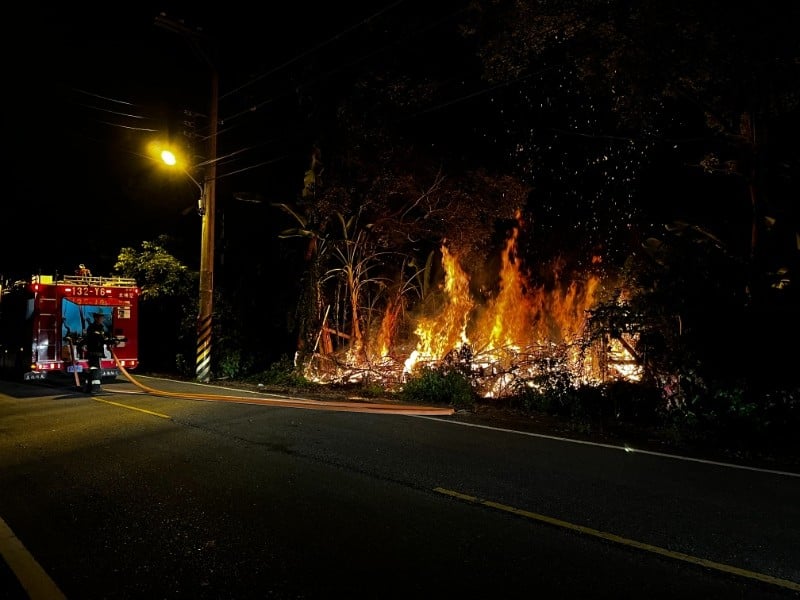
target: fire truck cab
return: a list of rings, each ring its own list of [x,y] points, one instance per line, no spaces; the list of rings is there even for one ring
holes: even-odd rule
[[[80,373],[89,368],[81,341],[87,327],[93,320],[93,313],[104,313],[109,347],[100,362],[101,377],[108,381],[115,379],[120,373],[114,354],[126,371],[138,367],[138,309],[139,289],[134,279],[119,277],[102,277],[87,275],[36,275],[27,281],[18,281],[0,289],[0,371],[3,375],[28,381],[47,379],[50,375]]]

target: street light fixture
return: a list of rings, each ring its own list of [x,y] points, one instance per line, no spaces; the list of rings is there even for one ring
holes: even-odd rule
[[[205,213],[206,208],[205,203],[205,187],[193,177],[189,171],[181,165],[178,164],[178,160],[174,153],[168,149],[160,150],[159,156],[167,166],[180,168],[183,173],[197,186],[200,192],[200,195],[198,199],[197,211],[198,215],[203,216]]]

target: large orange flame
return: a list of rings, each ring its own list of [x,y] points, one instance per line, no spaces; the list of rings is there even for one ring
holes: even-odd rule
[[[456,258],[443,245],[442,250],[442,261],[445,272],[445,278],[443,286],[444,303],[439,312],[432,318],[420,317],[415,333],[419,339],[417,347],[405,362],[405,371],[410,372],[418,361],[433,362],[441,360],[447,353],[461,345],[468,344],[467,329],[470,314],[474,305],[469,290],[469,279],[461,268]]]
[[[538,357],[551,353],[558,345],[570,353],[570,367],[577,377],[581,377],[586,367],[581,364],[578,349],[571,349],[582,332],[588,311],[596,301],[596,293],[600,285],[599,277],[591,275],[582,281],[556,282],[552,289],[532,286],[521,270],[517,255],[517,243],[519,228],[515,227],[502,253],[502,263],[497,294],[484,306],[476,306],[470,295],[469,279],[460,266],[457,260],[445,247],[442,251],[442,262],[446,274],[442,291],[446,299],[441,313],[434,318],[419,319],[416,332],[420,342],[405,364],[405,372],[411,372],[419,361],[434,362],[442,360],[449,351],[470,345],[474,363],[484,369],[491,369],[496,376],[516,369],[519,376],[519,364],[513,364],[523,355]],[[487,395],[494,395],[497,391],[486,390]]]

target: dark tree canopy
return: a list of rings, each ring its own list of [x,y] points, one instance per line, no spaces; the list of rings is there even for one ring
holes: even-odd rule
[[[579,2],[554,0],[538,2],[473,2],[468,35],[477,40],[487,82],[498,86],[497,103],[505,109],[507,153],[533,183],[532,210],[546,230],[557,229],[563,219],[576,221],[590,244],[627,241],[626,229],[679,219],[707,225],[758,260],[774,251],[775,242],[765,236],[780,236],[791,244],[798,229],[798,216],[791,199],[796,196],[797,184],[790,171],[798,166],[798,153],[793,139],[797,126],[800,42],[797,37],[798,7],[773,3],[677,2]],[[701,184],[696,172],[719,179],[725,173],[739,184]],[[785,263],[797,253],[792,246],[781,254]],[[761,270],[780,266],[762,261]]]

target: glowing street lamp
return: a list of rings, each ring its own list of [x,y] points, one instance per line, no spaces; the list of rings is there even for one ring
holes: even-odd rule
[[[189,171],[177,163],[180,162],[179,161],[173,152],[167,149],[163,149],[159,153],[161,160],[170,167],[180,168],[183,173],[197,186],[200,192],[197,209],[198,215],[203,216],[206,210],[205,203],[205,187],[193,177]]]

